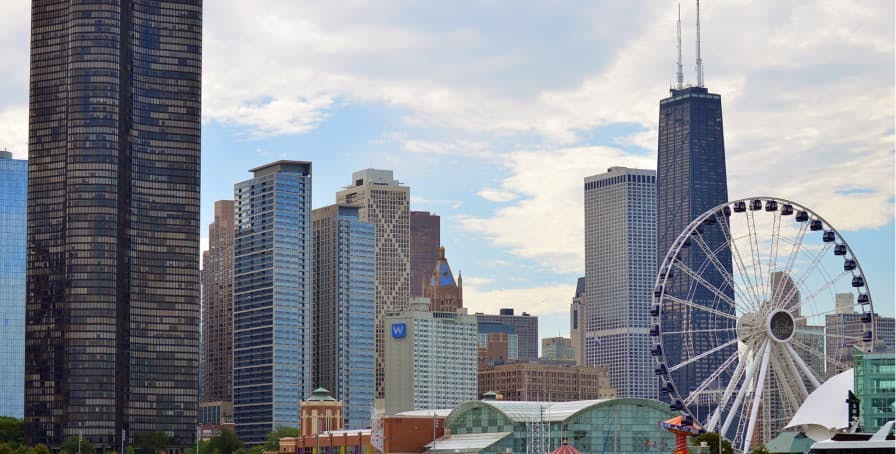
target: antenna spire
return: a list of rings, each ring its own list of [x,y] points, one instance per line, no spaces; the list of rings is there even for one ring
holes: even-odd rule
[[[678,53],[677,64],[677,84],[676,89],[683,90],[683,75],[681,41],[681,27],[680,6],[680,2],[678,5],[677,38],[677,49]]]
[[[699,87],[704,87],[703,71],[703,67],[701,55],[700,38],[700,4],[699,0],[697,0],[697,17],[696,26],[697,36],[696,40],[697,54],[696,61],[697,83]]]

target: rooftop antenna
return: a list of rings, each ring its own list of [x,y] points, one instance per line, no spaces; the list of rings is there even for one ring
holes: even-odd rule
[[[698,87],[704,87],[703,68],[701,55],[700,42],[700,4],[699,0],[697,0],[697,17],[696,26],[697,36],[696,40],[697,54],[696,61],[697,83]]]
[[[683,89],[683,71],[682,62],[681,39],[681,29],[680,6],[680,2],[678,5],[677,38],[677,49],[678,53],[677,64],[677,84],[676,88],[679,90]]]

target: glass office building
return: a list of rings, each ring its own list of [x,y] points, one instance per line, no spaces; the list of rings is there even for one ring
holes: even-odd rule
[[[123,432],[129,438],[145,432],[164,431],[170,435],[172,448],[192,446],[196,432],[200,302],[199,269],[199,220],[202,0],[91,1],[35,0],[31,4],[31,53],[30,57],[25,405],[25,442],[58,448],[66,438],[81,435],[100,448],[119,448]]]
[[[657,264],[662,263],[671,246],[693,219],[728,199],[721,101],[720,95],[711,93],[701,86],[670,90],[672,95],[660,101],[658,153],[656,189],[657,221]],[[662,327],[665,332],[696,331],[684,345],[671,345],[665,339],[663,347],[669,364],[678,364],[683,360],[711,349],[735,336],[733,319],[730,326],[709,326],[709,313],[667,300],[663,302]],[[732,346],[711,355],[705,360],[681,368],[672,373],[674,382],[683,396],[695,388],[730,356],[734,354],[736,347]],[[734,309],[729,305],[720,304],[711,290],[695,283],[682,271],[666,282],[665,293],[704,306],[720,308],[733,314]],[[703,225],[702,239],[712,251],[718,250],[726,242],[722,224]],[[708,259],[699,247],[689,247],[682,250],[680,261],[692,270],[700,269]],[[724,276],[714,267],[708,266],[701,276],[733,300],[733,290],[725,284]],[[732,270],[731,254],[729,248],[723,248],[716,256],[729,275]],[[708,332],[704,330],[721,330],[723,334]]]
[[[266,434],[281,426],[298,428],[300,424],[299,404],[303,397],[310,394],[311,240],[311,163],[300,161],[279,161],[250,170],[255,178],[234,185],[235,218],[233,370],[234,421],[238,437],[249,446],[264,442]]]
[[[375,306],[375,233],[373,225],[359,220],[358,208],[342,205],[331,205],[312,211],[312,249],[313,253],[312,282],[312,387],[332,390],[335,397],[343,402],[343,426],[347,429],[361,429],[369,427],[374,404]]]
[[[0,337],[0,362],[3,366],[0,370],[0,416],[22,418],[24,401],[25,282],[27,171],[27,160],[12,159],[12,154],[7,151],[0,151],[0,252],[0,324],[3,333]]]
[[[867,353],[855,348],[854,359],[855,363],[854,376],[854,388],[856,396],[860,399],[860,414],[862,418],[862,430],[868,432],[875,432],[888,422],[896,419],[896,358],[892,350],[884,352]]]

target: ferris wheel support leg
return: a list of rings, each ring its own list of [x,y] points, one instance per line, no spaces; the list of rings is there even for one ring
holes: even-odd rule
[[[806,399],[808,395],[808,391],[803,381],[799,370],[796,365],[795,361],[785,347],[784,350],[786,353],[783,357],[789,372],[796,382],[797,387],[800,393],[799,399],[802,401]]]
[[[738,413],[737,409],[740,408],[742,402],[759,365],[760,361],[758,359],[750,362],[743,380],[741,387],[738,391],[735,401],[728,413],[719,433],[723,436],[727,432],[734,417]]]
[[[707,431],[713,431],[718,423],[724,406],[730,398],[736,386],[739,381],[744,370],[745,361],[738,361],[738,364],[719,402],[718,406],[711,416],[706,426]]]
[[[764,388],[765,378],[768,371],[770,350],[771,346],[770,341],[766,341],[760,370],[758,380],[754,389],[754,394],[750,417],[748,421],[748,425],[744,440],[743,451],[748,453],[752,439],[753,433]]]
[[[794,361],[800,368],[812,384],[816,390],[820,385],[820,383],[815,375],[802,359],[792,347],[789,343],[786,343],[786,348],[791,357]]]

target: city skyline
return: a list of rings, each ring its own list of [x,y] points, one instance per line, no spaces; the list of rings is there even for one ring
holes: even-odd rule
[[[672,4],[574,6],[578,18],[559,8],[549,11],[525,4],[504,19],[545,33],[523,32],[497,25],[500,8],[468,8],[477,21],[469,25],[459,15],[437,15],[444,23],[430,30],[434,7],[420,7],[402,14],[393,7],[375,15],[362,10],[367,25],[350,31],[332,24],[351,24],[357,9],[340,12],[310,4],[302,17],[287,5],[272,5],[297,32],[293,39],[307,43],[305,58],[279,59],[304,62],[299,66],[270,66],[282,47],[261,45],[271,40],[264,16],[247,13],[237,22],[224,3],[207,6],[205,152],[201,226],[209,225],[214,200],[229,198],[228,186],[241,179],[245,169],[282,157],[316,162],[315,207],[328,205],[351,171],[366,167],[390,168],[416,191],[410,207],[442,215],[442,234],[455,267],[465,275],[465,301],[472,311],[495,313],[499,307],[514,307],[540,316],[544,335],[567,334],[566,305],[585,266],[579,249],[581,201],[575,192],[582,177],[615,165],[652,168],[655,156],[656,104],[674,78],[675,12]],[[748,9],[712,3],[702,5],[706,83],[724,96],[731,199],[768,191],[810,205],[844,232],[866,269],[878,312],[892,317],[893,262],[879,250],[893,250],[892,122],[892,5],[884,2],[865,8],[759,2]],[[0,32],[4,43],[0,75],[0,143],[23,159],[27,134],[27,2],[0,6],[11,27]],[[693,81],[693,10],[684,4],[683,22],[686,75]],[[405,64],[363,72],[364,63],[381,56]],[[472,49],[469,77],[458,77],[451,66]],[[741,36],[772,36],[766,41],[737,42]],[[851,34],[822,32],[833,22]],[[386,38],[378,46],[363,37],[381,34]],[[463,100],[471,91],[483,106]],[[249,40],[246,33],[260,30],[263,35]],[[316,84],[284,83],[316,79]],[[569,29],[549,38],[555,29]]]

